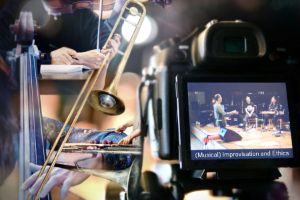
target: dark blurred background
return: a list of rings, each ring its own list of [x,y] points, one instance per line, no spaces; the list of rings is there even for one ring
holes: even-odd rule
[[[299,57],[300,43],[300,1],[296,0],[174,0],[170,6],[163,8],[153,4],[148,4],[148,13],[158,24],[158,36],[154,41],[146,45],[136,47],[132,54],[136,56],[135,58],[140,58],[142,59],[135,63],[132,60],[128,63],[127,70],[135,71],[139,71],[141,67],[147,66],[149,58],[152,52],[152,46],[170,37],[187,35],[196,27],[204,28],[206,23],[213,19],[224,20],[234,20],[239,19],[254,23],[262,29],[266,37],[269,50],[269,52],[286,49],[287,53]]]
[[[147,60],[151,52],[152,46],[170,37],[179,36],[184,36],[188,34],[196,27],[204,28],[206,23],[213,19],[224,20],[233,20],[240,19],[245,21],[252,22],[261,28],[263,31],[267,40],[268,47],[270,52],[280,49],[286,49],[288,53],[293,55],[297,53],[300,47],[300,1],[296,0],[217,0],[174,0],[172,4],[164,9],[156,5],[148,5],[148,14],[154,18],[157,22],[159,27],[158,37],[152,43],[146,46],[141,46],[136,48],[132,55],[140,52],[143,59],[139,65],[143,66],[147,66]],[[129,64],[127,70],[131,69],[134,70],[133,64]]]
[[[300,0],[173,0],[172,4],[164,8],[154,3],[146,3],[147,10],[147,14],[153,18],[157,24],[158,28],[158,33],[154,40],[145,44],[136,45],[131,55],[131,58],[128,63],[125,71],[135,72],[140,73],[142,67],[147,67],[153,46],[171,37],[178,36],[183,37],[188,34],[196,27],[204,28],[206,23],[213,19],[224,20],[234,20],[238,19],[254,23],[262,29],[266,37],[268,45],[269,52],[277,50],[282,50],[291,55],[297,55],[300,48]],[[34,11],[34,17],[40,25],[47,21],[47,15],[42,5],[40,0],[31,0],[24,9]],[[0,6],[6,1],[0,0]]]

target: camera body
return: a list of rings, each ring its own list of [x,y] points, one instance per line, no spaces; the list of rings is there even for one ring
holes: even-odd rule
[[[156,155],[163,159],[169,160],[178,159],[178,149],[175,147],[178,146],[178,132],[176,108],[173,106],[177,104],[175,100],[176,95],[175,90],[175,78],[177,74],[185,73],[188,70],[192,70],[193,67],[190,61],[190,46],[185,44],[179,45],[177,44],[178,40],[177,38],[173,38],[161,44],[161,47],[155,46],[154,49],[155,53],[150,60],[150,71],[154,81],[153,88],[150,95],[151,99],[149,103],[148,110],[151,113],[148,117],[149,125],[149,134],[151,137],[152,145],[152,149],[154,149]]]
[[[159,46],[154,47],[154,54],[150,61],[151,74],[153,82],[148,109],[151,113],[148,117],[149,125],[149,132],[157,143],[157,152],[160,158],[169,160],[174,159],[179,160],[181,169],[214,169],[238,167],[265,168],[274,168],[280,166],[293,166],[298,165],[299,151],[299,141],[297,120],[300,112],[296,105],[299,99],[297,82],[292,70],[288,70],[283,66],[275,66],[269,63],[266,57],[267,47],[265,39],[262,33],[255,25],[238,20],[234,21],[220,21],[214,20],[209,22],[203,31],[195,33],[192,38],[182,41],[175,38],[163,43]],[[201,123],[196,120],[192,122],[191,112],[192,108],[191,93],[188,89],[189,83],[197,83],[199,87],[206,85],[206,89],[194,91],[199,97],[205,106],[209,104],[208,99],[223,89],[230,94],[231,90],[225,87],[232,87],[232,99],[254,93],[258,95],[257,101],[262,98],[261,94],[273,95],[281,95],[285,106],[288,119],[290,139],[290,146],[288,146],[289,157],[268,157],[254,158],[236,157],[232,159],[223,158],[195,159],[191,146],[192,126],[203,128],[207,121],[214,125],[213,129],[220,129],[215,123],[213,108],[199,110]],[[201,149],[202,153],[216,153],[214,149],[210,151]],[[282,86],[282,92],[276,93],[276,86]],[[259,113],[266,113],[266,105],[260,109]],[[237,123],[231,122],[238,128],[245,128],[245,124],[240,127]],[[254,151],[268,147],[264,146],[260,148],[256,146]],[[232,100],[231,105],[241,105]],[[205,132],[207,138],[214,134]],[[224,139],[216,143],[225,144]],[[226,129],[227,133],[231,132],[230,128]],[[214,87],[214,83],[220,85]]]

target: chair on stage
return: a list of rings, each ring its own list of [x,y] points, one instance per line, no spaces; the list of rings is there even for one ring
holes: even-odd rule
[[[246,119],[245,124],[245,130],[249,129],[250,128],[257,128],[258,126],[258,119],[255,115],[255,117],[250,117]]]
[[[276,126],[278,130],[282,130],[283,128],[283,119],[285,112],[285,110],[282,106],[281,104],[277,115],[275,119],[276,119]]]
[[[257,107],[258,106],[254,105],[255,110],[252,115],[253,116],[248,117],[250,116],[245,116],[244,120],[245,124],[245,130],[248,130],[250,128],[258,128],[258,118],[256,114],[257,108]]]
[[[264,121],[264,125],[266,129],[267,130],[282,130],[284,113],[285,113],[285,110],[281,108],[280,110],[276,112],[274,111],[262,111],[261,113],[263,116],[265,123]]]

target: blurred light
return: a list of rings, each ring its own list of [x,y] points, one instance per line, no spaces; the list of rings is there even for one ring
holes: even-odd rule
[[[158,177],[159,177],[160,183],[165,184],[170,183],[171,178],[172,176],[172,172],[171,165],[166,163],[158,163],[153,166],[152,171],[155,172]]]
[[[233,198],[222,196],[214,196],[211,191],[207,190],[203,190],[201,191],[197,191],[191,192],[185,195],[184,200],[196,200],[200,199],[211,200],[230,200]]]
[[[158,30],[157,25],[157,23],[151,18],[152,17],[146,16],[143,21],[142,26],[138,34],[135,44],[143,44],[151,42],[157,35]],[[130,22],[127,22],[125,21],[122,27],[122,34],[126,41],[129,41],[135,29],[135,27],[130,23],[136,24],[139,20],[139,16],[136,16],[130,15],[125,19]]]

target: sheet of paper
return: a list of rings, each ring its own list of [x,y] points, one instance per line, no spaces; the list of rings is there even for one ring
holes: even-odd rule
[[[83,72],[85,70],[89,70],[90,68],[86,66],[82,65],[41,65],[40,71],[41,75],[56,74],[63,74]]]

